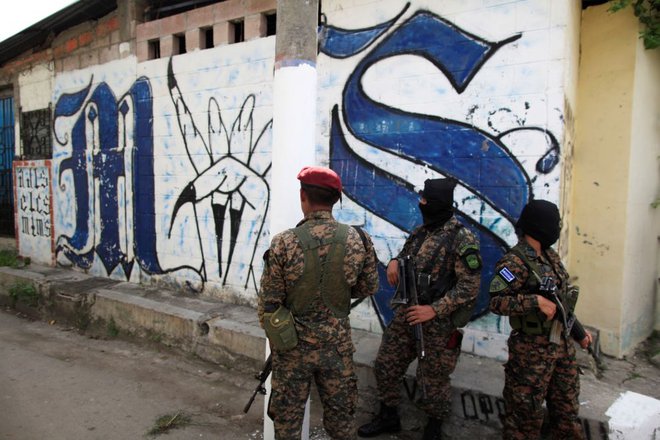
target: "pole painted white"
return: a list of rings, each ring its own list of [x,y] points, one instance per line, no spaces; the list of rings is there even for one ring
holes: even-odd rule
[[[273,131],[273,154],[271,179],[270,228],[271,236],[294,226],[302,217],[299,201],[299,181],[295,178],[302,167],[315,164],[316,98],[316,87],[317,79],[316,68],[308,64],[301,64],[293,67],[283,67],[275,71],[274,80]]]
[[[271,238],[276,234],[294,226],[302,219],[303,215],[300,206],[299,192],[300,184],[296,177],[301,168],[305,166],[315,165],[316,99],[317,74],[315,66],[307,62],[302,61],[275,69],[273,87],[273,136],[270,203],[269,228]],[[268,402],[271,392],[270,376],[266,384],[267,395],[264,401],[264,440],[274,440],[274,429],[272,421],[267,415]],[[308,399],[306,406],[301,440],[309,440],[309,419],[310,403]],[[266,358],[270,353],[270,349],[266,341]]]

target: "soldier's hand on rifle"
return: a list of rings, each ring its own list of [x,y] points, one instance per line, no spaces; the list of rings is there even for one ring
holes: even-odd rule
[[[535,295],[537,296],[538,304],[540,310],[546,317],[548,321],[553,319],[556,312],[557,307],[555,303],[551,301],[540,295]]]
[[[436,317],[436,313],[434,309],[429,305],[418,305],[409,307],[406,312],[406,321],[411,325],[415,325],[420,324],[433,319]]]
[[[587,349],[591,344],[593,340],[592,336],[589,331],[585,329],[586,335],[579,343],[582,349]]]
[[[399,273],[398,262],[396,259],[392,259],[389,263],[387,267],[387,279],[389,284],[393,286],[397,286],[399,279]]]

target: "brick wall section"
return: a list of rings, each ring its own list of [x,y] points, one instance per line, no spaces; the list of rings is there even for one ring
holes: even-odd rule
[[[213,28],[214,46],[219,46],[229,44],[230,38],[231,27],[228,21],[224,21],[222,22],[213,24]]]
[[[244,18],[245,28],[245,40],[247,41],[259,38],[266,35],[266,19],[264,14],[253,14]]]
[[[211,5],[154,21],[138,24],[136,28],[137,56],[139,61],[145,61],[149,59],[149,42],[159,40],[161,58],[171,56],[173,47],[172,42],[172,35],[185,34],[187,53],[204,47],[201,39],[203,38],[202,28],[213,27],[214,46],[229,44],[233,39],[230,22],[236,20],[243,19],[245,24],[245,41],[251,40],[265,36],[266,30],[266,22],[264,14],[276,12],[276,0],[229,0],[224,2]]]
[[[28,68],[33,65],[49,61],[54,61],[57,72],[65,71],[107,62],[120,57],[118,32],[120,23],[116,14],[112,13],[95,23],[85,23],[66,31],[55,39],[49,48],[37,52],[27,53],[13,60],[2,66],[2,70],[8,72],[18,72]]]

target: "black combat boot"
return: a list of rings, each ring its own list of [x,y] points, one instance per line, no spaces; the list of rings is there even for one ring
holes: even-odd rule
[[[379,435],[382,433],[395,433],[400,431],[401,429],[400,419],[398,414],[397,407],[391,407],[381,403],[380,411],[371,422],[363,425],[358,429],[358,436],[363,437],[374,437]]]
[[[429,418],[426,426],[424,431],[423,440],[442,440],[442,433],[441,429],[442,425],[442,420],[434,418]]]

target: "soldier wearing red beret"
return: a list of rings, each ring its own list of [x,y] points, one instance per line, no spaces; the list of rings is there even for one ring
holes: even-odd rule
[[[315,381],[324,410],[324,428],[332,439],[355,439],[354,417],[357,403],[357,381],[352,358],[354,348],[351,337],[351,328],[348,316],[351,298],[363,298],[374,294],[378,288],[377,260],[371,239],[364,231],[337,222],[332,216],[332,207],[341,197],[342,186],[340,177],[328,167],[304,167],[297,176],[300,181],[300,203],[304,217],[295,227],[274,236],[269,249],[264,256],[265,263],[258,302],[259,319],[266,332],[272,351],[272,390],[268,412],[274,423],[276,440],[300,440],[305,407],[310,391],[311,383]]]

